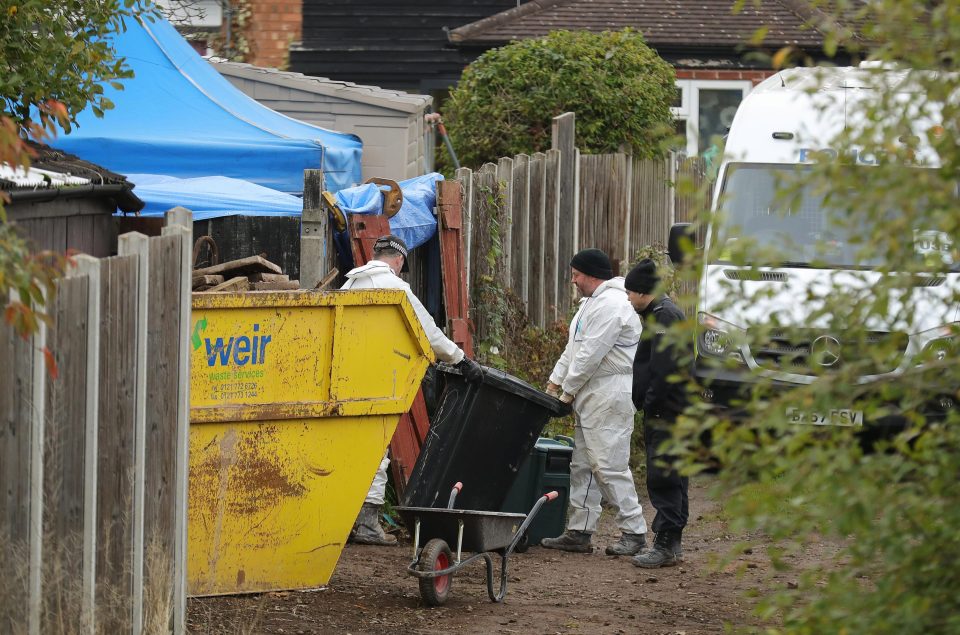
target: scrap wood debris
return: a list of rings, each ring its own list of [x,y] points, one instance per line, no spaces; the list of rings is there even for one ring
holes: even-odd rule
[[[271,290],[292,290],[301,288],[298,280],[290,280],[288,275],[282,273],[281,267],[268,260],[261,254],[200,268],[194,270],[192,276],[192,290],[216,292],[226,291]]]

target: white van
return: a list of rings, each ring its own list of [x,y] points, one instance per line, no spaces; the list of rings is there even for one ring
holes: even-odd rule
[[[809,383],[844,364],[870,359],[869,342],[887,342],[897,353],[891,358],[873,360],[857,381],[863,383],[908,372],[916,366],[915,355],[951,336],[960,316],[955,300],[958,273],[910,277],[913,288],[911,320],[904,321],[894,302],[888,316],[868,325],[868,343],[847,341],[843,323],[847,317],[821,311],[815,300],[838,290],[868,292],[882,274],[873,269],[880,263],[855,257],[861,246],[850,240],[853,229],[831,221],[831,211],[816,191],[804,191],[787,206],[776,194],[783,181],[815,161],[838,155],[829,145],[844,128],[858,125],[853,104],[870,96],[866,73],[880,74],[887,89],[907,103],[911,84],[909,72],[858,68],[801,68],[780,72],[760,84],[743,101],[732,124],[717,177],[698,298],[695,376],[706,387],[702,396],[722,407],[731,405],[753,381],[764,380],[787,389]],[[825,412],[796,411],[769,414],[796,423],[864,425],[863,412],[853,403],[839,403]],[[934,232],[913,231],[914,248],[919,255],[933,253],[956,269],[954,246],[949,236]],[[864,170],[873,169],[879,158],[854,147],[843,158]],[[730,261],[730,244],[757,245],[758,261]],[[939,165],[931,147],[916,146],[916,166],[902,169],[923,170]],[[937,123],[936,113],[916,116],[913,144]],[[671,258],[678,259],[678,242],[689,228],[673,226],[670,237]],[[931,398],[934,415],[954,406],[948,393]],[[706,363],[708,357],[728,361],[723,365]],[[744,337],[750,328],[760,337]],[[761,246],[767,259],[759,260]]]

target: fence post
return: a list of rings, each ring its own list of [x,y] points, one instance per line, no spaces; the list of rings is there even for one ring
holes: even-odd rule
[[[46,371],[44,357],[46,342],[47,327],[43,321],[38,321],[38,329],[32,337],[32,371],[30,433],[30,477],[29,494],[30,498],[29,517],[30,535],[29,542],[30,560],[29,583],[29,632],[33,635],[39,635],[41,631],[42,607],[42,577],[43,505],[43,458],[45,411]]]
[[[86,385],[84,423],[84,500],[83,507],[81,631],[92,635],[95,631],[96,618],[95,604],[97,492],[98,423],[99,413],[100,295],[101,284],[99,259],[85,255],[79,255],[74,258],[75,266],[68,271],[68,276],[84,276],[88,279],[86,366]]]
[[[463,237],[465,270],[467,290],[469,295],[471,283],[472,252],[473,236],[472,229],[474,214],[473,183],[473,174],[470,168],[461,168],[456,171],[456,179],[460,182],[463,193],[463,204],[462,208],[463,220]]]
[[[578,154],[575,144],[575,113],[569,112],[555,117],[552,124],[552,148],[560,151],[559,178],[560,182],[559,205],[559,221],[558,266],[564,268],[577,250],[579,182]],[[558,312],[564,316],[573,302],[571,285],[561,284],[558,279]]]
[[[324,183],[324,171],[317,169],[304,170],[303,209],[301,219],[300,278],[300,289],[313,289],[326,273],[323,269],[326,263],[325,252],[327,233],[327,215],[322,208],[321,199]]]
[[[166,214],[166,224],[161,235],[177,235],[181,237],[180,250],[180,304],[179,309],[178,368],[179,384],[177,406],[175,501],[176,512],[174,554],[174,613],[173,632],[177,635],[186,633],[186,592],[187,586],[186,571],[187,549],[187,506],[189,455],[190,333],[191,299],[192,213],[184,208],[175,208]]]
[[[131,507],[132,519],[132,565],[133,603],[131,628],[133,635],[141,634],[143,623],[143,604],[144,520],[145,444],[146,427],[148,306],[149,288],[149,238],[139,232],[131,232],[118,237],[118,256],[132,255],[137,257],[137,296],[136,301],[137,311],[135,335],[136,339],[136,370],[133,447],[133,498]]]

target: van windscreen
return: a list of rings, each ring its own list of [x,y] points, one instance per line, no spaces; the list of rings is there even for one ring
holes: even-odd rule
[[[882,214],[860,215],[854,223],[844,217],[847,213],[826,203],[824,193],[801,178],[810,167],[800,165],[733,163],[728,165],[724,178],[719,207],[713,221],[710,257],[713,262],[730,262],[733,252],[748,258],[747,264],[765,266],[809,266],[850,269],[873,268],[883,263],[874,250],[864,249],[864,241],[875,232],[864,223],[903,216],[899,209],[887,209]],[[948,234],[918,227],[914,231],[914,249],[918,257],[928,259],[933,256],[955,271],[958,264],[957,252]],[[866,166],[856,169],[872,169]]]

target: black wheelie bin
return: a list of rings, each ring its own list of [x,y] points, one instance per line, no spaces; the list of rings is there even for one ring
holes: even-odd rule
[[[521,467],[528,458],[546,423],[551,417],[567,415],[570,407],[533,386],[502,371],[485,367],[483,382],[470,383],[454,368],[442,364],[437,367],[439,396],[428,434],[405,489],[402,504],[406,507],[445,507],[453,484],[463,482],[463,489],[456,499],[457,509],[485,511],[500,511]]]

